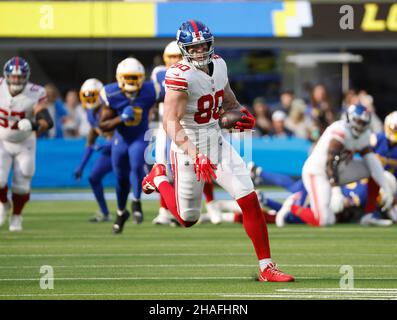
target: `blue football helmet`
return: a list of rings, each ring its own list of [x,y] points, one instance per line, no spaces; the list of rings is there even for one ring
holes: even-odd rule
[[[16,56],[8,60],[4,66],[3,73],[5,79],[11,91],[15,93],[18,93],[22,91],[26,85],[29,79],[30,75],[30,67],[28,63],[22,58]]]
[[[347,110],[346,113],[347,121],[349,125],[351,131],[354,137],[359,137],[363,132],[367,130],[370,124],[371,118],[371,112],[364,106],[360,104],[356,104],[358,105],[350,105]]]
[[[209,64],[212,60],[214,52],[214,38],[208,27],[201,22],[193,20],[190,20],[183,23],[177,32],[176,40],[184,58],[195,66],[200,68]],[[190,46],[206,43],[207,45],[207,51],[204,53],[193,53],[191,55],[188,51]]]

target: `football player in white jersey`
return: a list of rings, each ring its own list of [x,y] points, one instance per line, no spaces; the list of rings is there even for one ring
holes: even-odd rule
[[[246,109],[241,107],[229,85],[226,64],[222,58],[214,54],[214,39],[209,29],[200,21],[190,20],[181,25],[177,33],[177,41],[184,59],[167,70],[165,83],[166,91],[164,106],[164,128],[172,141],[171,152],[171,160],[174,176],[174,187],[169,183],[164,164],[156,164],[142,182],[143,191],[147,194],[157,190],[164,198],[170,211],[182,226],[189,227],[193,225],[199,220],[204,182],[214,179],[219,185],[229,192],[239,205],[243,213],[244,227],[254,246],[259,262],[260,271],[259,280],[264,281],[282,282],[293,281],[293,277],[280,271],[271,259],[267,228],[248,169],[239,155],[222,136],[218,120],[220,109],[227,110],[236,109],[241,111],[244,115],[234,128],[242,130],[254,128],[255,119]]]
[[[31,180],[34,174],[35,168],[36,133],[41,133],[53,127],[53,122],[45,106],[46,102],[46,93],[43,87],[28,82],[30,74],[30,67],[24,59],[17,56],[7,61],[3,70],[4,78],[0,78],[0,225],[4,224],[6,217],[11,205],[7,195],[8,189],[7,182],[10,170],[13,169],[12,189],[12,213],[9,226],[9,231],[22,231],[22,219],[21,215],[23,207],[29,199],[31,187]]]
[[[292,213],[307,223],[314,226],[327,226],[335,223],[335,213],[343,211],[344,199],[340,186],[366,178],[370,178],[368,185],[368,197],[365,211],[369,213],[362,219],[375,219],[370,211],[375,209],[371,205],[375,203],[380,189],[382,209],[386,210],[390,208],[393,202],[393,193],[388,182],[381,163],[370,147],[370,139],[371,133],[369,127],[371,116],[370,112],[362,105],[350,105],[346,113],[346,118],[335,122],[328,127],[322,135],[302,169],[302,178],[310,199],[310,208],[301,208]],[[352,158],[356,154],[361,154],[361,159]],[[282,207],[286,208],[287,203]]]
[[[164,48],[163,58],[165,65],[154,68],[151,75],[151,79],[160,86],[161,92],[158,106],[159,108],[159,127],[156,133],[156,148],[155,153],[156,163],[161,163],[165,164],[169,163],[169,152],[171,143],[171,139],[167,135],[163,127],[164,102],[165,88],[165,76],[168,69],[183,58],[179,47],[176,41],[172,41]],[[221,222],[221,215],[219,210],[217,210],[216,205],[214,201],[213,182],[206,182],[204,186],[204,192],[208,213],[211,218],[211,222],[217,224]],[[163,198],[160,194],[160,203],[159,214],[153,220],[153,224],[160,224],[164,225],[168,224],[174,226],[175,224],[175,219],[169,211]],[[169,173],[170,169],[166,172]]]

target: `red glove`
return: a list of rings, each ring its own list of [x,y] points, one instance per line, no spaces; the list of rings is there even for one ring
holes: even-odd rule
[[[212,178],[216,180],[216,175],[214,171],[215,169],[216,171],[216,165],[212,164],[210,160],[209,160],[207,156],[200,153],[197,153],[194,168],[197,177],[197,181],[198,181],[202,178],[204,182],[211,182]]]
[[[244,108],[240,110],[240,111],[245,114],[241,119],[243,120],[238,122],[237,122],[234,128],[237,129],[244,130],[249,129],[253,129],[255,126],[256,121],[254,116],[245,108]]]

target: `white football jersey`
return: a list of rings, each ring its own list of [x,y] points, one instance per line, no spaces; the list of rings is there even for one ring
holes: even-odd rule
[[[317,143],[308,159],[306,161],[304,165],[304,171],[311,174],[326,174],[326,164],[329,145],[331,140],[334,139],[340,142],[344,145],[344,149],[342,152],[342,160],[345,157],[350,158],[356,153],[370,146],[370,141],[371,133],[369,129],[364,132],[357,138],[353,136],[347,122],[344,120],[340,120],[331,124],[324,132]]]
[[[0,78],[0,140],[16,143],[18,143],[23,141],[33,134],[31,131],[22,131],[18,130],[18,121],[25,118],[34,121],[34,108],[36,104],[43,101],[46,97],[46,93],[44,88],[29,82],[25,87],[21,93],[13,97],[11,95],[7,84],[4,78]]]
[[[208,149],[208,135],[219,134],[220,128],[218,123],[219,117],[219,111],[223,103],[224,89],[228,82],[227,67],[225,61],[220,57],[214,54],[213,61],[213,72],[211,76],[198,69],[184,59],[170,67],[167,71],[165,81],[166,91],[171,90],[185,91],[188,95],[188,99],[186,112],[184,116],[181,120],[181,124],[189,138],[200,150]]]

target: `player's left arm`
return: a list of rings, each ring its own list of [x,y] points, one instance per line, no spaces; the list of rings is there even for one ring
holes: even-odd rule
[[[236,110],[240,110],[244,115],[241,119],[241,121],[237,122],[235,128],[241,130],[254,128],[256,121],[254,116],[244,107],[239,103],[235,95],[230,86],[229,82],[228,81],[224,89],[224,95],[223,99],[222,108],[225,111],[236,109]]]
[[[363,149],[359,152],[366,164],[370,172],[371,176],[379,186],[383,204],[383,209],[387,209],[393,204],[394,197],[387,183],[384,172],[384,169],[380,161],[373,151],[371,147],[369,146]]]
[[[227,84],[224,89],[224,97],[222,105],[222,109],[225,111],[236,109],[239,110],[244,109],[238,101],[235,95],[230,86],[229,82],[227,82]]]
[[[386,181],[384,175],[384,169],[381,162],[375,154],[371,146],[368,146],[363,149],[359,151],[359,153],[364,160],[369,170],[372,177],[379,186],[382,187],[386,186]]]

